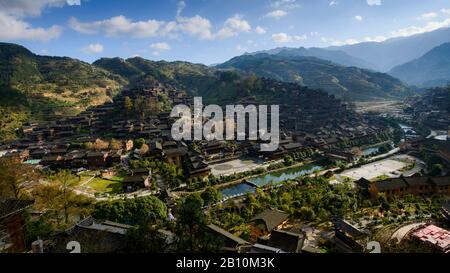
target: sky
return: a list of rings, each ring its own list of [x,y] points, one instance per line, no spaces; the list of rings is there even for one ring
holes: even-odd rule
[[[183,0],[125,0],[0,0],[0,41],[21,44],[38,55],[67,56],[91,62],[103,57],[117,57],[126,58],[138,56],[148,59],[173,61],[178,60],[208,64],[220,63],[243,53],[282,47],[323,47],[350,44],[367,41],[382,41],[391,38],[408,36],[450,26],[450,0]]]

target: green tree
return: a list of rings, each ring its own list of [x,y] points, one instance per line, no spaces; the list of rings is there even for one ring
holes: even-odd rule
[[[315,218],[315,214],[313,210],[311,208],[307,207],[302,207],[300,210],[300,214],[302,218],[303,219],[307,221],[311,221]]]
[[[204,201],[199,194],[192,194],[185,198],[182,202],[179,207],[177,226],[177,232],[179,236],[180,240],[180,246],[181,250],[187,250],[191,252],[196,252],[199,250],[200,236],[204,233],[207,223],[207,219],[202,209],[204,205]]]
[[[201,197],[204,201],[206,205],[210,205],[220,201],[221,197],[221,193],[214,187],[207,187],[203,193],[202,191]]]
[[[145,139],[141,138],[134,140],[133,147],[137,149],[141,149],[142,146],[146,143]]]
[[[93,214],[94,218],[107,220],[134,225],[140,223],[154,222],[159,220],[163,221],[167,219],[167,208],[165,204],[155,196],[148,196],[146,197],[142,197],[120,200],[99,202],[95,206]]]
[[[18,199],[22,197],[27,194],[24,188],[26,184],[29,184],[35,182],[40,178],[40,174],[35,169],[28,165],[22,164],[22,163],[19,157],[13,157],[9,158],[0,158],[0,196],[14,198]]]
[[[124,108],[128,116],[129,115],[130,115],[132,111],[133,107],[133,103],[130,97],[128,96],[127,95],[124,99]]]
[[[125,253],[163,253],[166,249],[166,245],[165,240],[158,231],[159,227],[151,222],[146,222],[128,230],[125,239]]]
[[[74,186],[77,184],[78,180],[69,170],[64,170],[57,173],[51,177],[55,187],[59,189],[58,202],[59,200],[64,216],[65,225],[69,223],[69,214],[70,210],[76,206],[76,195],[74,191]]]

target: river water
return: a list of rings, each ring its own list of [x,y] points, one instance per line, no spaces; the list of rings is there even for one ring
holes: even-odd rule
[[[220,191],[224,200],[227,199],[244,195],[248,193],[252,193],[256,191],[256,187],[264,187],[270,184],[275,185],[280,184],[286,181],[290,180],[319,171],[323,169],[321,166],[315,165],[307,165],[283,171],[271,173],[248,179],[248,183],[245,182],[235,185],[224,188]]]

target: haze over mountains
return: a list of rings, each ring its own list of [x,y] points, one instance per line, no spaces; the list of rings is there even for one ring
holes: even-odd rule
[[[347,67],[354,67],[387,73],[410,85],[421,87],[429,87],[447,85],[450,79],[449,65],[450,52],[445,44],[450,42],[450,28],[442,28],[434,31],[402,38],[389,39],[383,42],[367,42],[351,45],[323,48],[277,48],[270,50],[249,53],[233,59],[218,67],[234,67],[245,70],[242,60],[251,60],[246,56],[264,56],[260,54],[277,56],[278,60],[283,57],[286,62],[303,57],[314,57]],[[312,76],[305,69],[306,58],[304,58],[303,67],[293,67],[291,62],[290,71],[283,71],[280,76],[281,67],[265,68],[246,67],[249,71],[261,75],[287,80],[307,83],[318,88],[324,88],[333,93],[340,94],[337,90],[342,83],[330,77],[331,82],[327,87],[319,86],[327,81],[317,82]],[[335,76],[342,68],[327,72]],[[352,92],[356,89],[349,88]],[[341,91],[345,93],[345,87]],[[310,66],[313,61],[309,60]],[[279,71],[274,73],[275,69]],[[356,76],[353,80],[357,80]]]
[[[437,30],[425,33],[402,38],[396,38],[387,40],[383,42],[366,42],[352,45],[348,45],[337,47],[332,47],[326,48],[332,50],[340,50],[354,57],[359,58],[376,66],[374,68],[382,72],[386,72],[397,66],[413,60],[419,58],[432,49],[444,43],[450,42],[450,28],[442,28]]]
[[[277,81],[273,79],[264,79],[238,72],[221,70],[204,65],[184,62],[156,62],[137,57],[125,60],[118,58],[103,58],[92,64],[69,58],[38,56],[20,45],[1,43],[0,48],[0,57],[3,61],[0,65],[0,141],[14,139],[16,130],[23,122],[31,120],[50,120],[57,115],[75,115],[90,106],[97,105],[110,101],[123,88],[127,86],[150,86],[156,84],[162,84],[186,91],[191,95],[197,95],[202,96],[205,103],[228,104],[237,104],[242,99],[256,100],[267,103],[288,102],[293,100],[292,94],[303,94],[307,97],[305,102],[324,103],[327,99],[334,100],[327,93],[290,83]],[[321,98],[319,102],[317,97]]]
[[[286,57],[315,57],[321,59],[330,61],[340,65],[349,66],[353,66],[361,68],[370,69],[375,69],[375,65],[365,61],[359,58],[351,56],[343,51],[337,50],[330,50],[319,48],[306,48],[302,47],[298,48],[292,48],[283,47],[270,50],[260,51],[252,53],[246,55],[255,55],[259,54],[264,53],[272,55],[276,55]]]
[[[450,43],[446,43],[434,48],[423,56],[410,62],[403,64],[392,69],[392,70],[388,73],[412,85],[417,85],[423,87],[429,87],[447,85],[450,81]]]
[[[286,56],[281,53],[274,55],[265,54],[247,55],[234,58],[227,62],[217,67],[226,69],[233,68],[249,73],[253,73],[258,76],[265,77],[288,82],[293,82],[316,89],[321,89],[338,97],[350,100],[386,99],[401,98],[411,94],[407,86],[400,81],[386,74],[363,69],[355,67],[348,67],[336,64],[332,62],[313,57],[292,57]]]
[[[214,67],[186,62],[178,62],[152,61],[137,57],[124,60],[119,58],[102,58],[92,64],[66,57],[54,57],[40,56],[19,45],[4,43],[0,43],[0,113],[2,117],[0,124],[0,136],[4,138],[22,122],[31,118],[50,117],[55,114],[74,114],[91,105],[96,105],[108,101],[125,86],[159,83],[168,84],[187,91],[192,95],[200,95],[210,102],[231,102],[241,94],[258,96],[258,92],[268,92],[258,85],[262,79],[256,78],[251,74],[276,81],[267,85],[273,86],[282,81],[306,86],[314,90],[320,89],[347,100],[363,100],[368,101],[376,99],[402,99],[414,93],[409,86],[429,87],[446,85],[450,80],[450,28],[443,28],[435,31],[404,38],[391,39],[380,43],[374,42],[339,47],[319,48],[281,48],[242,55]]]

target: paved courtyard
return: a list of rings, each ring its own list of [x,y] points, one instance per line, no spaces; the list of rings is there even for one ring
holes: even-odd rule
[[[210,166],[212,170],[212,174],[215,176],[224,176],[231,175],[231,174],[244,172],[256,169],[265,165],[263,164],[265,163],[254,160],[247,160],[238,159],[234,160],[222,163],[210,165]]]
[[[341,176],[350,178],[354,180],[359,180],[360,178],[364,178],[370,180],[374,179],[381,176],[387,176],[392,178],[394,177],[398,177],[402,174],[402,170],[414,161],[417,161],[414,157],[403,155],[399,155],[401,156],[396,156],[383,160],[372,163],[356,168],[347,170],[342,173],[341,172]]]

